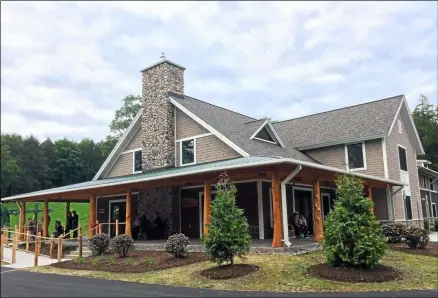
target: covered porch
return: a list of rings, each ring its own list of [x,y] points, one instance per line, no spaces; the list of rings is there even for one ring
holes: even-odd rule
[[[124,233],[131,237],[140,231],[133,227],[136,218],[144,217],[152,223],[157,211],[166,228],[160,239],[138,238],[138,243],[159,241],[176,232],[181,232],[192,238],[192,243],[196,243],[204,233],[209,233],[206,226],[210,221],[210,207],[215,195],[215,184],[219,178],[219,174],[225,171],[238,189],[236,201],[239,207],[245,211],[254,241],[265,247],[268,242],[272,248],[289,247],[303,239],[293,239],[288,227],[290,223],[290,216],[295,212],[302,214],[306,217],[311,234],[310,241],[322,241],[324,218],[333,207],[335,200],[335,175],[348,172],[336,168],[285,158],[246,157],[236,159],[177,168],[156,170],[134,175],[93,181],[2,199],[20,201],[20,229],[24,231],[26,202],[44,201],[43,235],[48,235],[48,210],[50,202],[86,202],[90,204],[88,219],[89,225],[88,237],[92,237],[96,230],[100,230],[113,236],[117,233]],[[393,209],[392,197],[393,187],[401,187],[403,183],[373,176],[355,173],[364,183],[366,196],[374,202],[373,211],[380,220],[391,220]]]

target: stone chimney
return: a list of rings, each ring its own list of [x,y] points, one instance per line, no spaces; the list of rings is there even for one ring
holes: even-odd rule
[[[175,129],[174,116],[174,108],[169,99],[168,92],[174,92],[180,94],[184,94],[184,72],[185,68],[170,61],[164,59],[153,65],[142,70],[142,105],[143,109],[142,120],[142,164],[143,171],[175,166],[175,144],[174,133]]]

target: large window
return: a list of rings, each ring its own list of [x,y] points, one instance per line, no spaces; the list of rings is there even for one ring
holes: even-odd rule
[[[366,165],[365,146],[364,142],[359,143],[351,144],[346,145],[345,149],[346,151],[346,159],[347,169],[353,170],[357,170],[366,169]]]
[[[412,215],[411,200],[410,196],[405,196],[405,210],[406,220],[410,220],[412,219]]]
[[[403,148],[399,146],[398,148],[399,154],[399,156],[400,170],[407,171],[407,165],[406,150]]]
[[[133,152],[133,173],[138,173],[142,171],[142,150],[138,150]]]
[[[181,165],[187,165],[196,163],[195,156],[195,139],[193,139],[189,140],[181,141],[180,161]]]

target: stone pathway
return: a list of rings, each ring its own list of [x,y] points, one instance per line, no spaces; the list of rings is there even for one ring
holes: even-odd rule
[[[16,263],[12,264],[12,248],[8,247],[4,247],[4,261],[10,264],[6,265],[2,265],[2,267],[13,268],[19,269],[20,268],[33,267],[34,263],[34,254],[30,252],[27,252],[19,250],[16,251]],[[46,256],[41,256],[41,254],[38,258],[38,265],[40,266],[49,265],[57,262],[57,259],[52,259]],[[63,262],[67,259],[62,259]]]

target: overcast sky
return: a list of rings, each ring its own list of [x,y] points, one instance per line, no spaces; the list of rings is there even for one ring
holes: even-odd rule
[[[109,134],[108,126],[123,97],[129,93],[141,94],[141,69],[158,61],[161,53],[165,52],[168,59],[186,67],[185,78],[185,94],[255,117],[269,117],[276,120],[292,118],[401,94],[406,94],[411,109],[415,107],[420,93],[426,94],[433,103],[437,103],[437,6],[436,2],[245,2],[159,2],[52,2],[1,2],[1,132],[31,134],[41,139],[48,137],[78,139],[89,136],[97,141]]]

